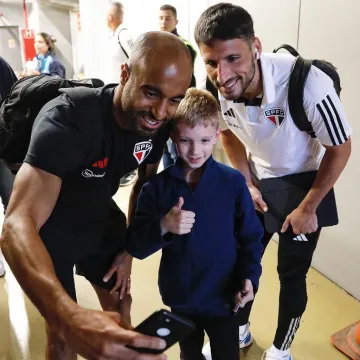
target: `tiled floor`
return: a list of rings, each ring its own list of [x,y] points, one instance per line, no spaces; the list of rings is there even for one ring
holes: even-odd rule
[[[347,294],[314,270],[310,270],[308,281],[309,304],[301,326],[293,346],[292,351],[295,360],[345,360],[346,358],[335,350],[329,342],[331,334],[360,318],[360,304]],[[44,347],[45,343],[43,321],[34,307],[26,298],[22,302],[22,294],[13,278],[7,277],[9,298],[5,288],[5,280],[0,278],[0,360],[10,360],[28,359],[37,360],[44,359]],[[251,326],[256,342],[247,352],[242,353],[242,359],[251,360],[260,360],[263,350],[270,346],[272,341],[276,324],[278,295],[279,287],[276,270],[276,258],[277,244],[272,242],[264,258],[264,274],[261,281],[261,288],[254,307],[251,319]],[[133,288],[132,292],[134,298],[132,315],[134,326],[162,305],[157,289],[157,276],[160,254],[157,254],[146,260],[142,261],[135,261],[133,268],[132,284]],[[77,277],[76,282],[79,302],[82,306],[90,308],[99,308],[99,304],[92,289],[83,278]],[[124,210],[127,206],[127,200],[130,189],[125,187],[116,195],[116,200]],[[167,353],[170,360],[179,359],[179,351],[176,345]],[[9,319],[9,306],[11,315],[11,323]]]

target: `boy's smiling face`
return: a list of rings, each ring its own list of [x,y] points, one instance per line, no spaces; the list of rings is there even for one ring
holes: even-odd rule
[[[172,137],[173,142],[176,144],[179,155],[185,163],[185,167],[189,170],[198,169],[208,160],[212,153],[213,147],[218,139],[220,131],[210,124],[208,126],[204,126],[204,124],[196,125],[193,129],[180,121],[175,128]]]

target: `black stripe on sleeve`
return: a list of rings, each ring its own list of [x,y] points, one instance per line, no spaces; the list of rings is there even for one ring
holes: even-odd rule
[[[321,107],[320,103],[316,105],[322,117],[326,127],[329,135],[331,139],[333,145],[335,146],[337,145],[336,143],[330,127],[328,120],[325,115]]]
[[[330,119],[333,129],[334,136],[336,136],[338,143],[342,145],[343,141],[340,135],[336,122],[332,113],[329,106],[325,98],[322,102],[327,112],[328,116],[329,120]]]
[[[336,109],[334,104],[329,95],[328,94],[327,98],[332,108],[334,113],[336,116],[339,127],[345,142],[348,138],[348,137],[343,126],[341,119],[337,110]]]

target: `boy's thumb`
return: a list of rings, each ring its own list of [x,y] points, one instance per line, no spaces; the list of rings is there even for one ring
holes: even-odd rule
[[[184,205],[184,201],[183,197],[179,197],[178,203],[177,203],[176,207],[180,210],[181,210],[183,205]]]

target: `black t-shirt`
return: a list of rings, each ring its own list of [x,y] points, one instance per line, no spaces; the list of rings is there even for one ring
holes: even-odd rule
[[[107,86],[96,91],[101,110],[101,116],[86,117],[78,115],[75,106],[66,94],[60,96],[46,104],[37,117],[34,123],[29,149],[25,161],[33,166],[62,178],[62,185],[58,200],[48,222],[57,228],[96,229],[103,229],[103,224],[109,220],[112,197],[118,189],[120,178],[129,172],[138,168],[140,164],[155,164],[161,159],[163,148],[168,138],[169,127],[164,127],[159,130],[156,136],[152,138],[141,136],[133,131],[121,129],[115,122],[112,115],[113,96],[115,90],[114,86]]]

